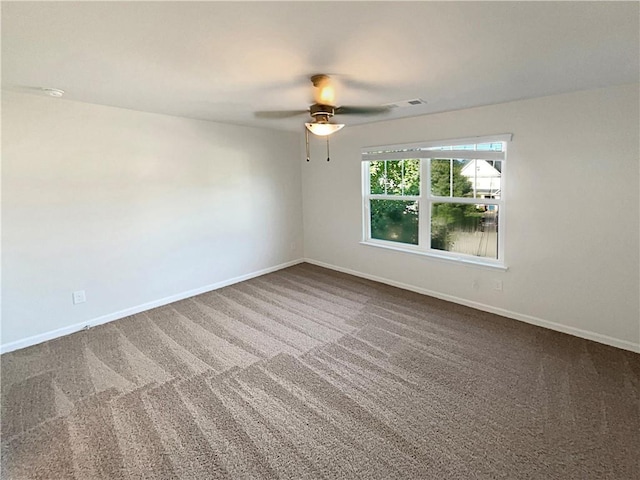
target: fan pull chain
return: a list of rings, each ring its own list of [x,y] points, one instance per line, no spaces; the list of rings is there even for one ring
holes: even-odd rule
[[[330,161],[329,143],[329,135],[326,136],[327,155],[327,162]]]

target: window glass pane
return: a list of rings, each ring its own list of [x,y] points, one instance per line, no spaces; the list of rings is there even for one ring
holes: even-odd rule
[[[420,195],[420,160],[416,159],[412,159],[410,160],[403,160],[403,187],[404,195],[413,195],[417,196]]]
[[[432,159],[431,164],[431,194],[437,196],[468,198],[492,198],[499,199],[501,192],[501,178],[502,162],[490,160]]]
[[[451,161],[448,159],[432,159],[430,167],[431,183],[431,195],[450,197],[451,193]]]
[[[424,148],[423,150],[437,151],[458,150],[483,151],[504,151],[504,142],[491,142],[489,143],[474,144],[454,145],[450,145],[430,147]]]
[[[374,161],[370,162],[369,167],[370,189],[370,194],[405,195],[420,195],[420,160],[413,159],[411,160],[396,160]]]
[[[393,161],[386,161],[387,165],[386,164],[387,172],[386,176],[387,186],[387,194],[392,195],[402,195],[403,162],[399,160]]]
[[[369,164],[370,193],[373,194],[385,194],[385,161],[370,161]]]
[[[500,198],[501,188],[501,178],[502,162],[498,161],[477,159],[469,161],[465,164],[461,170],[461,174],[471,186],[471,191],[464,196],[475,198]],[[460,192],[468,188],[465,186],[459,189]]]
[[[385,240],[416,245],[418,244],[418,201],[394,200],[378,200],[372,199],[370,202],[370,212],[371,238],[376,239]]]
[[[473,184],[469,179],[467,174],[473,177],[474,173],[473,165],[474,161],[453,159],[433,159],[431,162],[431,194],[436,196],[473,198]]]
[[[465,172],[468,172],[473,179],[475,160],[453,160],[451,161],[453,166],[452,185],[452,197],[473,198],[474,196],[473,183],[471,179],[467,176]]]
[[[432,207],[431,224],[431,248],[441,250],[487,258],[498,259],[498,205],[474,205],[454,203],[434,203]]]
[[[478,151],[504,151],[504,143],[502,142],[493,142],[489,143],[477,144],[476,149]]]

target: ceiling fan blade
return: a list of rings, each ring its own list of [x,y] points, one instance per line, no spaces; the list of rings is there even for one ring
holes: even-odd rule
[[[374,82],[369,82],[362,80],[360,80],[352,76],[343,75],[341,79],[344,84],[346,88],[357,90],[362,90],[370,92],[375,92],[379,93],[383,92],[388,86],[383,84],[378,81]]]
[[[389,112],[391,108],[387,106],[341,106],[335,108],[334,114],[370,115],[383,114]]]
[[[299,115],[308,113],[310,111],[308,110],[300,110],[278,111],[262,111],[254,112],[255,117],[259,118],[270,119],[280,119],[292,117]]]

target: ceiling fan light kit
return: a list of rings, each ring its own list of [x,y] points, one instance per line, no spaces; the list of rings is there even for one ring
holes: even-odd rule
[[[320,136],[327,136],[332,134],[343,128],[346,125],[342,124],[322,123],[305,123],[306,128],[315,135]]]

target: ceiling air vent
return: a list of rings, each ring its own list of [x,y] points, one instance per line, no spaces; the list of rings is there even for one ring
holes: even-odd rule
[[[393,109],[396,108],[403,108],[426,104],[427,102],[422,99],[418,98],[417,99],[413,99],[395,102],[384,105],[391,108]]]

